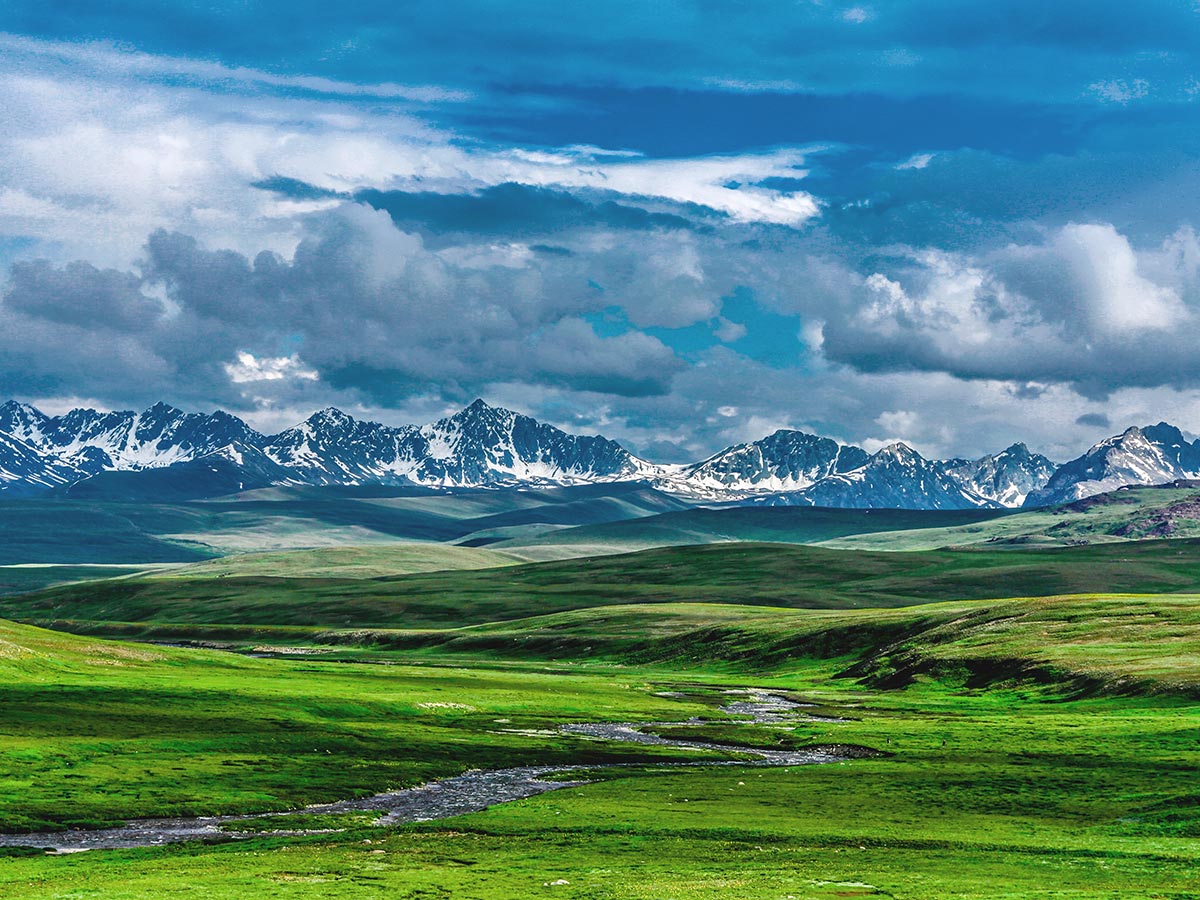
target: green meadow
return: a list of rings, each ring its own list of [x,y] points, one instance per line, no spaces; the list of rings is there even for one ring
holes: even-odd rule
[[[263,812],[405,786],[465,770],[529,763],[594,765],[590,783],[444,821],[380,828],[361,816],[334,821],[335,833],[56,856],[11,854],[0,861],[3,896],[138,898],[178,894],[211,897],[513,897],[527,894],[585,898],[836,897],[1194,897],[1200,852],[1200,799],[1194,783],[1200,745],[1200,610],[1190,597],[1077,596],[857,610],[799,610],[707,604],[650,604],[581,610],[465,629],[505,638],[487,646],[442,644],[416,652],[344,649],[338,658],[271,658],[116,642],[8,624],[0,632],[4,726],[0,741],[0,823],[6,831],[95,825],[143,815]],[[711,724],[675,727],[674,733],[732,744],[771,747],[850,744],[881,750],[880,757],[788,769],[654,765],[654,761],[698,761],[696,753],[585,740],[556,733],[555,725],[576,721],[685,721],[695,715]],[[751,685],[784,691],[831,718],[780,725],[741,726],[717,710],[726,690]]]
[[[834,609],[907,606],[938,601],[1096,593],[1200,592],[1200,545],[1192,541],[1145,541],[1020,551],[979,549],[897,552],[840,551],[817,547],[770,544],[722,544],[660,548],[629,554],[477,569],[378,577],[351,577],[331,571],[322,577],[236,574],[227,577],[181,578],[170,573],[53,588],[33,594],[0,598],[0,617],[115,634],[183,635],[187,629],[219,626],[230,633],[249,625],[260,635],[281,627],[357,630],[363,628],[437,629],[511,620],[541,614],[632,603],[714,603],[773,607]]]
[[[102,827],[138,817],[276,813],[423,784],[471,770],[526,765],[583,766],[562,777],[589,782],[453,818],[383,827],[368,813],[280,815],[238,823],[247,839],[49,856],[36,844],[0,850],[0,897],[41,898],[519,898],[690,900],[694,898],[1198,898],[1200,886],[1200,544],[1191,538],[1134,540],[1142,524],[1187,500],[1159,493],[1057,513],[881,514],[822,510],[656,510],[654,493],[545,492],[518,497],[273,490],[212,502],[127,510],[108,559],[89,559],[108,526],[91,519],[78,553],[12,569],[12,591],[0,608],[0,830],[11,833]],[[576,722],[642,723],[643,732],[731,747],[707,751],[584,738],[558,729]],[[747,688],[768,689],[809,705],[798,716],[752,724],[720,707]],[[752,766],[745,749],[857,748],[839,763],[783,767]],[[1013,523],[1076,532],[1085,516],[1092,538],[1014,539]],[[67,505],[47,513],[26,541],[49,543],[53,527],[89,511]],[[621,554],[634,530],[652,546]],[[602,536],[604,555],[574,558]],[[844,540],[890,549],[837,549]],[[237,545],[254,551],[203,559]],[[366,526],[370,541],[348,540]]]

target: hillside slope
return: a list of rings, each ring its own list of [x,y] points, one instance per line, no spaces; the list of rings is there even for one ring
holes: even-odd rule
[[[89,623],[142,623],[131,630],[113,625],[118,633],[133,633],[152,624],[206,625],[301,626],[326,628],[443,627],[485,623],[588,607],[637,603],[698,602],[820,609],[891,607],[951,600],[1120,592],[1152,593],[1200,592],[1200,541],[1152,541],[1028,551],[951,550],[905,553],[847,552],[814,547],[771,544],[723,544],[655,549],[631,554],[469,571],[453,571],[374,579],[238,577],[186,579],[152,577],[91,583],[0,599],[0,616],[34,622],[58,622],[73,628]]]

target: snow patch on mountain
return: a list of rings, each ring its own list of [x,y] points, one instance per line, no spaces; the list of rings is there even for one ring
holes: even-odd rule
[[[581,484],[643,481],[688,501],[751,502],[869,508],[954,509],[1029,506],[1068,502],[1128,484],[1159,484],[1200,477],[1200,442],[1190,443],[1176,427],[1165,424],[1131,429],[1096,445],[1079,458],[1059,467],[1020,444],[977,459],[928,460],[905,444],[892,444],[871,456],[860,448],[801,431],[781,430],[757,441],[736,445],[692,465],[652,465],[605,437],[574,435],[531,418],[478,400],[457,413],[424,426],[390,426],[358,419],[331,407],[320,411],[293,427],[267,438],[230,413],[185,413],[162,402],[139,413],[79,409],[51,417],[26,404],[11,402],[0,405],[0,492],[12,496],[50,490],[95,496],[150,496],[154,485],[175,496],[186,496],[190,477],[201,494],[275,484],[348,485],[417,485],[443,488]],[[139,477],[169,469],[168,477]],[[76,493],[70,485],[92,483]]]
[[[1023,504],[1028,507],[1070,502],[1132,484],[1149,485],[1164,484],[1174,481],[1200,478],[1200,441],[1190,443],[1178,428],[1162,422],[1154,426],[1132,427],[1095,445],[1084,454],[1060,467],[1042,489],[1030,493]]]
[[[769,505],[803,505],[845,508],[943,509],[1000,508],[1001,504],[964,487],[947,469],[945,463],[927,460],[906,444],[894,443],[883,448],[868,458],[864,464],[850,471],[827,476],[802,491],[771,495],[759,502]]]
[[[833,474],[850,471],[864,464],[869,455],[859,447],[841,444],[831,439],[794,430],[780,430],[760,440],[731,447],[705,460],[662,478],[663,488],[704,497],[752,496],[756,494],[799,491]]]
[[[997,454],[991,454],[972,460],[951,460],[946,463],[947,472],[970,491],[1005,507],[1020,507],[1030,493],[1042,489],[1056,470],[1055,464],[1045,456],[1031,452],[1024,443],[1016,443]]]

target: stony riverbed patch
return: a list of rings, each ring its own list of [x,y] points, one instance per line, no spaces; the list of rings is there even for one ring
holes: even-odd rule
[[[181,818],[138,819],[112,828],[29,834],[0,834],[0,848],[32,847],[55,853],[146,847],[195,840],[215,842],[259,837],[265,834],[322,834],[339,830],[327,828],[293,829],[285,827],[289,816],[333,816],[356,813],[378,813],[375,824],[385,826],[450,818],[544,793],[589,783],[587,774],[618,766],[519,766],[513,768],[473,771],[410,788],[367,797],[314,805],[290,812]],[[879,754],[867,748],[838,745],[826,745],[790,750],[776,750],[660,736],[642,730],[651,727],[675,727],[707,724],[706,720],[692,719],[681,722],[633,723],[580,723],[564,725],[555,732],[590,739],[726,754],[728,759],[646,764],[654,768],[687,765],[754,766],[787,766],[832,763]],[[798,711],[812,705],[796,702],[769,690],[737,691],[741,698],[719,707],[722,712],[738,718],[725,723],[767,725],[814,718]],[[267,831],[244,823],[267,818],[281,827]]]

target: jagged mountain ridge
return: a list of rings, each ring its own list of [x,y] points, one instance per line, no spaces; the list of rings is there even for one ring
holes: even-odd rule
[[[701,462],[683,468],[675,477],[678,482],[695,490],[719,495],[734,492],[781,492],[802,490],[828,476],[853,470],[868,462],[869,454],[855,446],[841,444],[829,438],[792,430],[779,430],[760,440],[730,447]]]
[[[1030,493],[1044,487],[1056,470],[1055,464],[1045,456],[1031,452],[1024,443],[1016,443],[997,454],[986,455],[975,460],[957,459],[946,461],[947,473],[973,493],[1006,507],[1020,507]]]
[[[186,413],[162,403],[140,413],[80,409],[50,417],[26,404],[10,402],[0,406],[0,495],[17,496],[49,491],[81,496],[163,491],[185,495],[190,479],[210,495],[272,484],[323,485],[417,485],[437,487],[489,487],[643,481],[692,501],[753,502],[834,506],[950,509],[1028,506],[1072,500],[1128,483],[1150,484],[1200,476],[1200,442],[1190,444],[1175,427],[1164,424],[1131,430],[1096,445],[1080,458],[1060,467],[1020,443],[978,459],[928,460],[901,443],[875,453],[802,431],[782,430],[754,442],[736,445],[690,466],[659,466],[641,459],[607,438],[578,436],[479,400],[453,415],[425,426],[390,426],[356,419],[335,409],[322,410],[296,426],[266,437],[230,413]],[[141,475],[171,469],[170,477]]]
[[[1200,478],[1200,441],[1189,442],[1176,427],[1160,421],[1156,426],[1133,427],[1094,446],[1081,456],[1059,467],[1043,487],[1030,493],[1024,505],[1032,507],[1071,502],[1131,484],[1153,485]]]
[[[880,508],[958,510],[976,508],[1001,508],[1002,504],[973,491],[953,476],[951,467],[944,462],[928,460],[903,443],[894,443],[883,448],[868,458],[864,464],[848,472],[829,475],[801,491],[780,493],[761,498],[759,502],[768,505],[816,506],[842,508]]]
[[[335,409],[324,409],[299,425],[270,438],[263,451],[281,465],[300,473],[309,484],[375,483],[409,483],[449,487],[518,484],[567,484],[628,480],[650,472],[654,467],[632,455],[617,443],[598,436],[576,436],[512,411],[492,407],[478,399],[459,413],[422,427],[408,426],[392,427],[357,420]]]
[[[149,496],[162,501],[184,500],[233,494],[241,491],[278,485],[300,483],[293,472],[275,462],[258,448],[237,442],[195,458],[161,467],[136,470],[108,470],[60,489],[73,499],[92,500],[142,500]]]
[[[89,476],[69,463],[57,457],[42,454],[29,444],[15,437],[0,432],[0,493],[16,496],[33,494],[82,480]]]
[[[198,458],[232,444],[259,446],[266,440],[239,418],[220,410],[212,414],[186,413],[161,402],[140,413],[128,411],[102,413],[89,409],[75,409],[61,416],[48,417],[29,405],[10,402],[0,406],[0,432],[22,441],[40,452],[71,462],[80,457],[91,462],[91,469],[136,470],[161,467]]]

